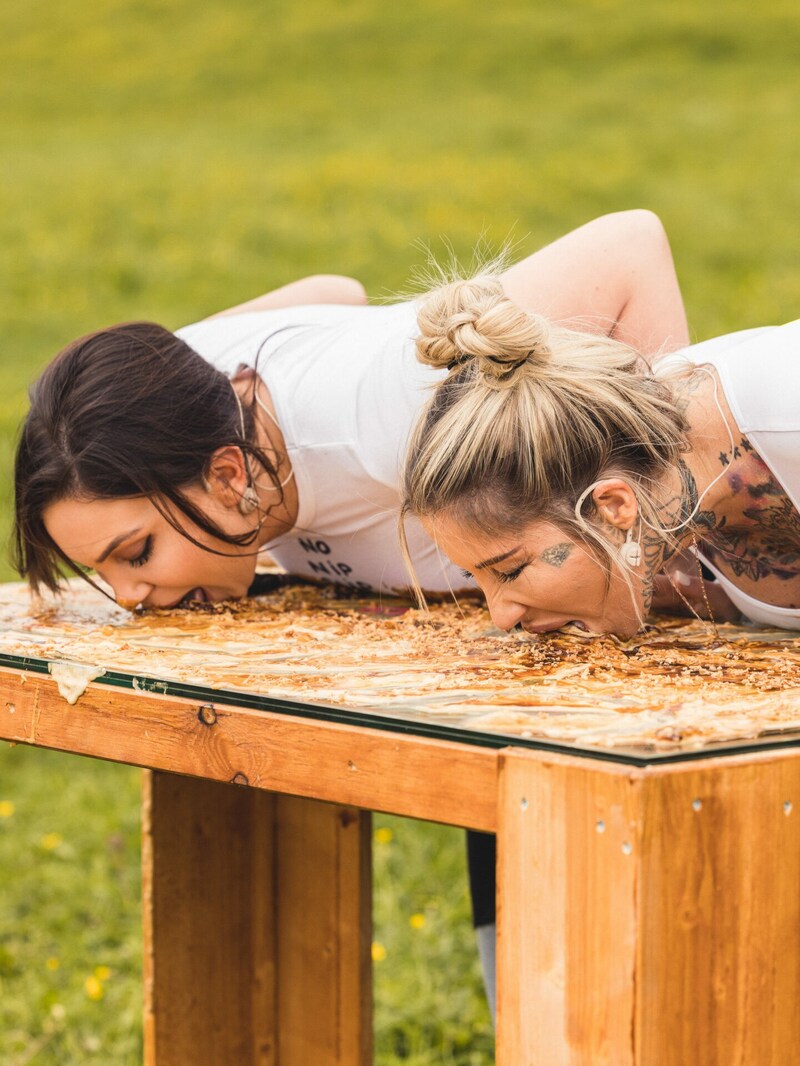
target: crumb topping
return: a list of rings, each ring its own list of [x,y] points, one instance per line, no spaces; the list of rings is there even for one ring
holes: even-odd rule
[[[64,598],[31,602],[26,589],[16,584],[0,587],[0,653],[83,664],[97,668],[292,701],[324,704],[400,718],[441,722],[456,727],[598,747],[686,748],[800,729],[800,639],[784,631],[718,625],[719,639],[704,623],[662,618],[629,641],[592,637],[575,629],[545,634],[503,633],[493,627],[485,608],[477,602],[439,603],[425,613],[400,600],[369,601],[344,598],[341,590],[303,585],[286,587],[249,600],[164,611],[126,612],[80,583],[73,583]]]

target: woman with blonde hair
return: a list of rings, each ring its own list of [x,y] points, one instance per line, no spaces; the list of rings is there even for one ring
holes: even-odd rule
[[[657,361],[652,370],[633,348],[613,338],[572,331],[523,310],[508,300],[498,279],[489,275],[447,284],[432,293],[419,309],[418,359],[447,375],[434,392],[412,438],[404,470],[401,540],[406,516],[414,516],[446,557],[479,583],[497,627],[537,633],[573,625],[586,632],[632,637],[643,624],[664,568],[689,547],[695,554],[696,575],[674,574],[675,599],[696,611],[688,596],[699,590],[699,611],[708,616],[714,599],[754,622],[800,630],[800,321],[778,328],[755,329],[699,344]],[[478,939],[490,1003],[494,994],[494,837],[469,835],[470,870]],[[701,558],[718,580],[709,586],[700,573]]]
[[[590,632],[632,637],[647,617],[657,576],[676,553],[691,548],[714,574],[742,615],[753,622],[800,630],[800,322],[742,332],[689,347],[648,366],[632,348],[612,338],[571,331],[511,304],[496,277],[486,275],[445,285],[428,297],[419,311],[418,357],[424,364],[447,372],[415,430],[405,468],[403,514],[416,516],[445,555],[480,584],[497,626],[539,632],[573,625]]]

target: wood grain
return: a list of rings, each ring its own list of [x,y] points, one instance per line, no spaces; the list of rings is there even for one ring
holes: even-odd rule
[[[50,678],[0,668],[0,738],[220,781],[247,783],[253,787],[488,831],[496,827],[497,750],[363,727],[276,714],[132,691],[91,683],[76,705],[69,706]]]
[[[67,704],[51,679],[0,669],[0,737],[169,771],[152,774],[145,801],[146,1066],[239,1066],[360,1066],[369,1061],[369,938],[368,817],[354,808],[376,809],[498,832],[498,1066],[782,1066],[795,1061],[800,1033],[800,749],[792,748],[641,768],[521,749],[492,749],[168,697],[92,684],[74,707]]]
[[[277,1066],[274,894],[268,860],[273,852],[275,796],[167,774],[147,775],[143,807],[143,897],[145,977],[145,1066],[182,1066],[186,1063],[217,1063],[221,1066]]]
[[[355,810],[162,773],[144,775],[145,1066],[307,1066],[368,1066],[371,1056],[369,816]]]
[[[637,1008],[635,1023],[638,1062],[663,1066],[782,1066],[797,1061],[800,1034],[800,753],[791,750],[674,766],[668,774],[647,770],[643,775],[643,825]]]
[[[634,966],[637,946],[636,905],[638,833],[636,775],[618,765],[508,750],[502,757],[498,838],[498,963],[497,1066],[633,1066],[632,1023],[635,1000]]]
[[[278,796],[278,813],[276,926],[279,973],[278,1001],[280,1066],[306,1066],[311,1063],[362,1066],[372,1062],[371,921],[370,815],[342,807],[320,811],[321,804]]]
[[[502,756],[498,849],[498,1066],[776,1066],[795,1061],[800,1039],[800,793],[800,750],[788,749],[637,769],[512,750]]]

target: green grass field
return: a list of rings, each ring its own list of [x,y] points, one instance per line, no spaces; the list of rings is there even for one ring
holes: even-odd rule
[[[394,6],[363,0],[255,3],[251,0],[99,0],[92,6],[31,0],[0,5],[0,186],[4,192],[0,220],[0,439],[2,536],[8,529],[11,457],[27,383],[62,344],[81,332],[121,319],[152,318],[174,327],[309,272],[336,271],[360,276],[375,297],[402,290],[423,256],[418,241],[442,250],[444,238],[466,259],[479,234],[497,246],[511,236],[521,254],[603,211],[641,205],[658,211],[670,232],[695,337],[795,317],[800,307],[800,145],[796,82],[800,48],[800,13],[790,0],[625,3],[620,0],[409,0]],[[0,1059],[6,1066],[141,1062],[137,772],[19,748],[0,750]],[[468,923],[461,835],[451,830],[379,818],[376,857],[377,1031],[379,1065],[490,1064],[492,1041]],[[14,576],[3,560],[0,579]]]

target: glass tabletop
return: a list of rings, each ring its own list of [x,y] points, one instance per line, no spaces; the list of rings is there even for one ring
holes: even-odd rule
[[[65,698],[76,701],[91,679],[114,686],[260,710],[495,747],[518,745],[641,764],[706,757],[720,753],[800,744],[800,634],[663,619],[627,642],[566,630],[553,634],[500,633],[480,602],[442,603],[424,613],[399,600],[354,600],[339,591],[275,581],[273,591],[243,601],[165,611],[126,612],[82,581],[71,582],[61,598],[33,601],[24,585],[0,585],[0,665],[32,673],[51,673]]]

